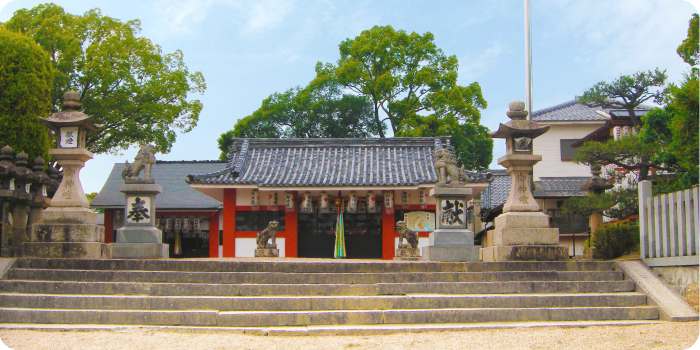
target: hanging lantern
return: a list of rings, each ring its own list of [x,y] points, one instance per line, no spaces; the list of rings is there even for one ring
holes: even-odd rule
[[[348,201],[348,205],[347,212],[351,213],[355,213],[357,210],[358,197],[356,192],[355,191],[351,191]]]
[[[373,191],[368,191],[367,198],[367,204],[368,212],[373,213],[375,212],[377,206],[376,205],[376,198]]]
[[[614,135],[613,133],[614,139],[616,141],[618,141],[622,135],[622,128],[618,126],[617,126],[613,128]]]
[[[632,134],[632,128],[629,126],[624,126],[622,129],[622,135],[624,136],[628,136]]]
[[[421,209],[425,209],[427,208],[428,194],[426,190],[422,189],[420,190],[419,191],[419,199],[420,207]]]
[[[193,218],[193,228],[196,229],[200,229],[200,220],[199,218],[195,218],[194,220]]]
[[[384,205],[385,211],[388,215],[394,212],[394,204],[393,191],[387,191],[385,192],[384,193]]]
[[[409,204],[409,195],[408,191],[402,191],[401,196],[401,204],[404,208],[406,210]]]
[[[185,230],[189,230],[190,226],[190,222],[189,218],[185,218],[183,221],[183,227]]]
[[[170,230],[172,227],[172,220],[171,218],[167,218],[166,221],[166,230]]]
[[[301,210],[306,213],[310,213],[313,211],[312,204],[312,200],[310,192],[306,191],[308,192],[305,192],[302,198],[302,206]]]
[[[175,220],[175,229],[178,230],[181,228],[181,220],[182,219],[178,218],[176,219]]]
[[[322,191],[320,196],[319,203],[320,201],[319,206],[321,210],[321,212],[326,213],[328,212],[329,208],[329,199],[328,194],[324,191]]]
[[[294,196],[292,192],[285,192],[285,210],[290,212],[294,211],[295,207],[294,202]]]
[[[269,209],[274,210],[274,211],[278,210],[278,196],[277,192],[270,192],[268,196]]]
[[[253,211],[255,211],[259,209],[259,203],[260,197],[259,199],[259,194],[258,190],[252,190],[251,195],[251,207]]]

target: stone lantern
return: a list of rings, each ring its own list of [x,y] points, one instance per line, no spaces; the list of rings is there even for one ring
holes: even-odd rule
[[[80,94],[71,90],[65,93],[61,112],[55,113],[47,118],[39,118],[41,123],[53,131],[57,136],[57,148],[50,149],[49,153],[63,169],[63,176],[59,186],[51,201],[51,206],[44,211],[40,222],[32,226],[30,241],[24,244],[23,255],[28,257],[81,258],[110,258],[109,246],[104,243],[104,228],[96,224],[96,213],[91,210],[79,179],[79,173],[86,161],[93,158],[93,154],[86,149],[86,136],[88,132],[99,131],[101,126],[95,124],[93,118],[81,112]]]
[[[558,228],[549,228],[549,217],[541,211],[532,194],[530,183],[530,175],[535,164],[542,160],[542,156],[533,154],[532,144],[534,139],[548,131],[549,126],[541,126],[534,122],[526,119],[528,112],[524,110],[525,106],[524,102],[516,100],[509,104],[509,111],[506,115],[512,120],[507,123],[499,125],[499,129],[491,134],[491,138],[504,138],[506,142],[506,155],[498,159],[498,164],[506,167],[511,177],[511,186],[509,196],[503,208],[503,213],[495,219],[495,229],[487,232],[485,248],[481,248],[482,261],[549,260],[563,260],[568,258],[568,247],[558,245],[559,241]]]
[[[10,256],[14,256],[13,252],[10,248],[10,241],[9,241],[11,229],[10,219],[12,204],[14,201],[14,187],[15,187],[13,175],[15,171],[15,166],[13,163],[14,151],[9,146],[5,146],[0,151],[0,199],[2,203],[2,230],[0,244],[2,248],[0,255],[4,257]]]
[[[592,177],[587,182],[582,185],[580,189],[589,192],[589,195],[593,195],[600,194],[614,187],[613,184],[608,183],[605,179],[600,177],[601,171],[601,166],[597,164],[592,164],[590,165]],[[589,240],[590,238],[590,233],[603,226],[603,218],[601,213],[592,213],[589,218],[589,224],[590,228],[589,233]]]

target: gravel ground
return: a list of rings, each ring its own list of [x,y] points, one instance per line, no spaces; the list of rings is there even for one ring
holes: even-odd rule
[[[340,336],[260,336],[221,331],[164,330],[133,328],[120,331],[110,330],[70,331],[0,330],[0,339],[10,348],[15,350],[32,349],[178,349],[188,350],[205,349],[209,350],[222,349],[291,349],[295,350],[318,349],[468,349],[584,349],[588,350],[641,349],[688,349],[697,341],[699,332],[698,322],[683,322],[625,326],[553,327],[493,329],[483,329],[378,335]],[[700,349],[700,343],[693,348]]]

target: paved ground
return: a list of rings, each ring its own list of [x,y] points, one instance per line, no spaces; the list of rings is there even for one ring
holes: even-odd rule
[[[252,349],[279,350],[334,349],[471,349],[584,349],[589,350],[640,349],[688,349],[697,341],[699,332],[698,322],[686,322],[678,323],[660,322],[652,324],[621,326],[557,327],[529,327],[470,330],[347,336],[269,336],[251,335],[234,332],[203,330],[169,330],[142,328],[124,328],[113,330],[67,331],[12,330],[0,329],[0,338],[10,349],[72,349],[164,349],[181,350]],[[700,348],[700,344],[693,347]]]

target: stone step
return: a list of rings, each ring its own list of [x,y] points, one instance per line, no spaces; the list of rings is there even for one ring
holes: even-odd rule
[[[10,305],[16,308],[63,309],[146,310],[220,310],[228,311],[299,310],[369,310],[464,308],[531,308],[554,307],[621,307],[646,305],[646,294],[632,292],[620,293],[590,293],[526,294],[427,295],[389,296],[363,296],[261,297],[168,296],[164,297],[152,296],[94,295],[11,294],[0,294],[0,305]]]
[[[634,281],[557,281],[487,282],[455,282],[409,283],[347,284],[311,284],[307,285],[295,284],[225,284],[161,283],[103,282],[66,282],[14,280],[0,280],[0,292],[16,292],[46,294],[106,294],[178,296],[192,295],[225,296],[273,296],[285,295],[296,296],[329,295],[352,296],[383,295],[399,295],[423,293],[442,294],[497,294],[520,293],[582,293],[629,292],[634,291]]]
[[[286,261],[282,258],[278,259],[262,259],[254,261],[234,261],[201,259],[191,260],[172,260],[100,259],[39,259],[19,258],[14,267],[19,268],[49,269],[92,270],[172,271],[193,272],[284,272],[307,273],[385,273],[408,272],[468,272],[501,271],[612,271],[616,268],[613,262],[495,262],[490,263],[476,262],[428,262],[424,261],[408,262],[387,262],[367,260],[354,261],[350,260],[329,260],[304,262],[296,261]]]
[[[481,308],[467,309],[463,308],[407,310],[346,310],[324,311],[229,311],[219,312],[212,310],[153,311],[149,310],[83,310],[0,308],[0,323],[81,324],[173,325],[221,326],[226,327],[259,327],[282,326],[399,324],[498,322],[537,321],[610,320],[646,320],[658,318],[658,308],[649,306],[621,307],[599,308],[595,307],[533,308],[528,309],[510,308]]]
[[[623,271],[570,271],[478,272],[424,272],[408,273],[404,272],[394,273],[289,273],[266,272],[262,273],[246,272],[187,272],[165,271],[98,271],[76,270],[54,270],[21,268],[8,270],[7,279],[29,280],[76,281],[117,282],[181,283],[252,284],[364,284],[387,283],[438,282],[486,282],[509,281],[616,281],[623,280]]]

